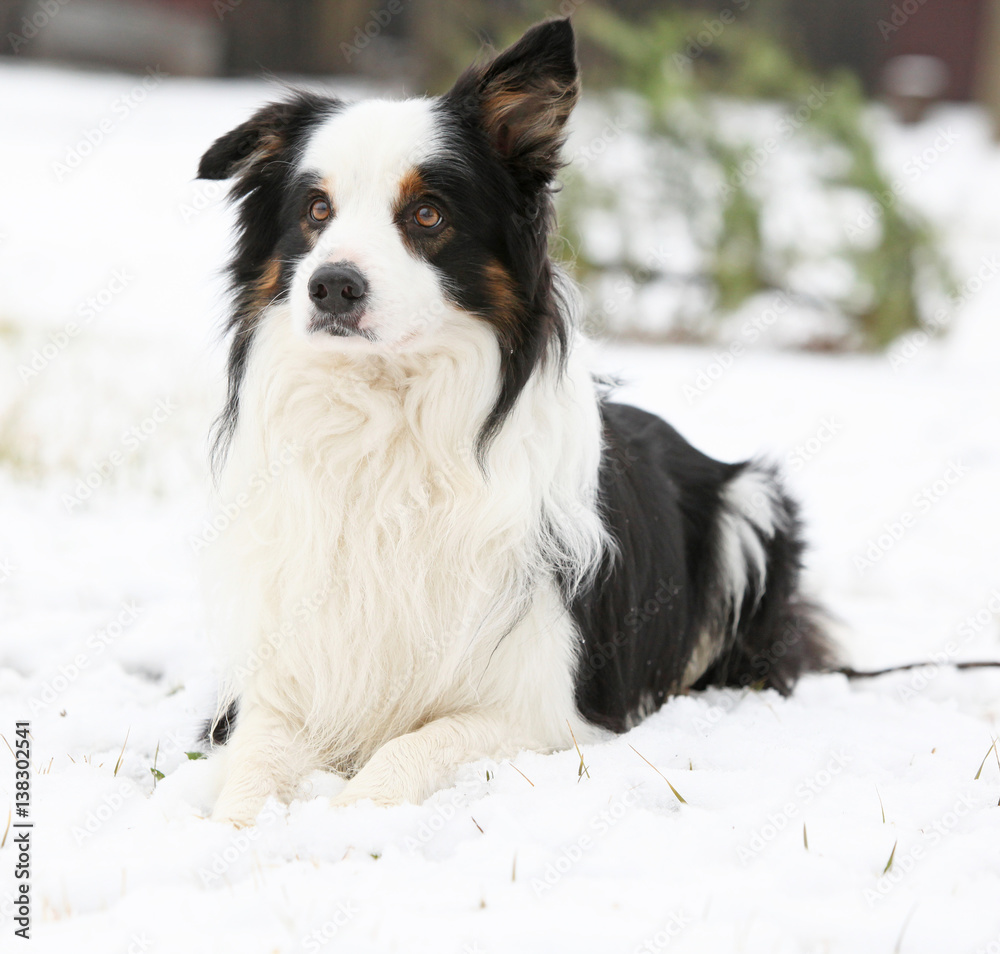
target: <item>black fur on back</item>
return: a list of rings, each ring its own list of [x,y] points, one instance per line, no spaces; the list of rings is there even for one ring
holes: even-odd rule
[[[748,584],[736,628],[728,605],[720,542],[719,518],[725,486],[750,465],[720,463],[694,449],[665,421],[633,407],[608,402],[602,409],[606,447],[600,474],[600,499],[606,524],[618,546],[593,585],[574,599],[570,607],[582,641],[576,685],[577,706],[584,717],[615,732],[625,731],[639,715],[659,707],[668,694],[684,690],[682,676],[703,632],[717,633],[718,656],[692,688],[714,685],[768,686],[787,694],[801,672],[829,665],[830,654],[813,610],[797,593],[802,551],[796,508],[775,484],[774,501],[784,516],[772,539],[765,540],[766,574],[763,591]]]

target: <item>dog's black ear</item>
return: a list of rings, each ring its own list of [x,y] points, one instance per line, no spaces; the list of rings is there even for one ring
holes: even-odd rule
[[[478,123],[495,149],[505,161],[530,173],[533,180],[548,181],[559,168],[559,152],[565,137],[565,124],[580,93],[574,34],[569,19],[557,19],[541,23],[528,30],[521,39],[486,64],[473,66],[462,75],[444,99]]]
[[[269,104],[261,108],[248,120],[217,139],[201,157],[197,178],[218,180],[231,178],[251,164],[276,156],[286,148],[291,140],[297,137],[303,128],[335,107],[335,101],[301,93],[286,101]]]

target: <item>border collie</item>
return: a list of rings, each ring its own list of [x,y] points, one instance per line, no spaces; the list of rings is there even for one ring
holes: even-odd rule
[[[199,163],[201,179],[231,179],[239,226],[230,272],[234,292],[226,401],[215,442],[218,483],[230,526],[211,548],[228,652],[228,676],[209,735],[227,763],[213,818],[251,824],[267,797],[293,798],[305,774],[326,767],[350,779],[334,804],[420,802],[472,759],[509,757],[522,749],[549,751],[623,732],[676,693],[708,686],[759,685],[787,693],[801,672],[826,665],[828,653],[815,612],[798,592],[801,551],[798,516],[773,469],[756,462],[724,464],[699,453],[662,419],[611,401],[588,367],[574,288],[547,253],[554,217],[551,193],[568,118],[579,93],[573,30],[566,19],[543,22],[487,63],[474,65],[440,98],[351,102],[303,92],[265,107],[212,145]]]

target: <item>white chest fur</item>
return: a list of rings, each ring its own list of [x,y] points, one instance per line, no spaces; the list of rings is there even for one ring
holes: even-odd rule
[[[368,356],[321,351],[294,334],[280,309],[274,309],[258,336],[241,394],[240,421],[221,485],[222,502],[237,514],[210,554],[222,595],[231,694],[283,713],[336,768],[363,763],[383,742],[446,714],[489,705],[525,722],[521,733],[543,746],[561,743],[572,708],[574,631],[555,589],[554,565],[592,569],[605,542],[594,504],[600,448],[596,398],[590,378],[572,356],[565,372],[547,366],[536,374],[487,454],[486,476],[475,458],[474,438],[497,393],[498,359],[492,334],[467,319],[449,331],[447,343],[418,355]]]

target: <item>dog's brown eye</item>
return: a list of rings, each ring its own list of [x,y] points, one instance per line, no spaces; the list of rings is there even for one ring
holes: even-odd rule
[[[318,224],[326,221],[330,216],[332,211],[329,203],[325,198],[317,197],[310,204],[308,210],[308,217],[313,223]]]
[[[413,217],[415,222],[422,227],[430,229],[439,226],[443,220],[441,213],[435,208],[429,205],[423,205],[416,210]]]

